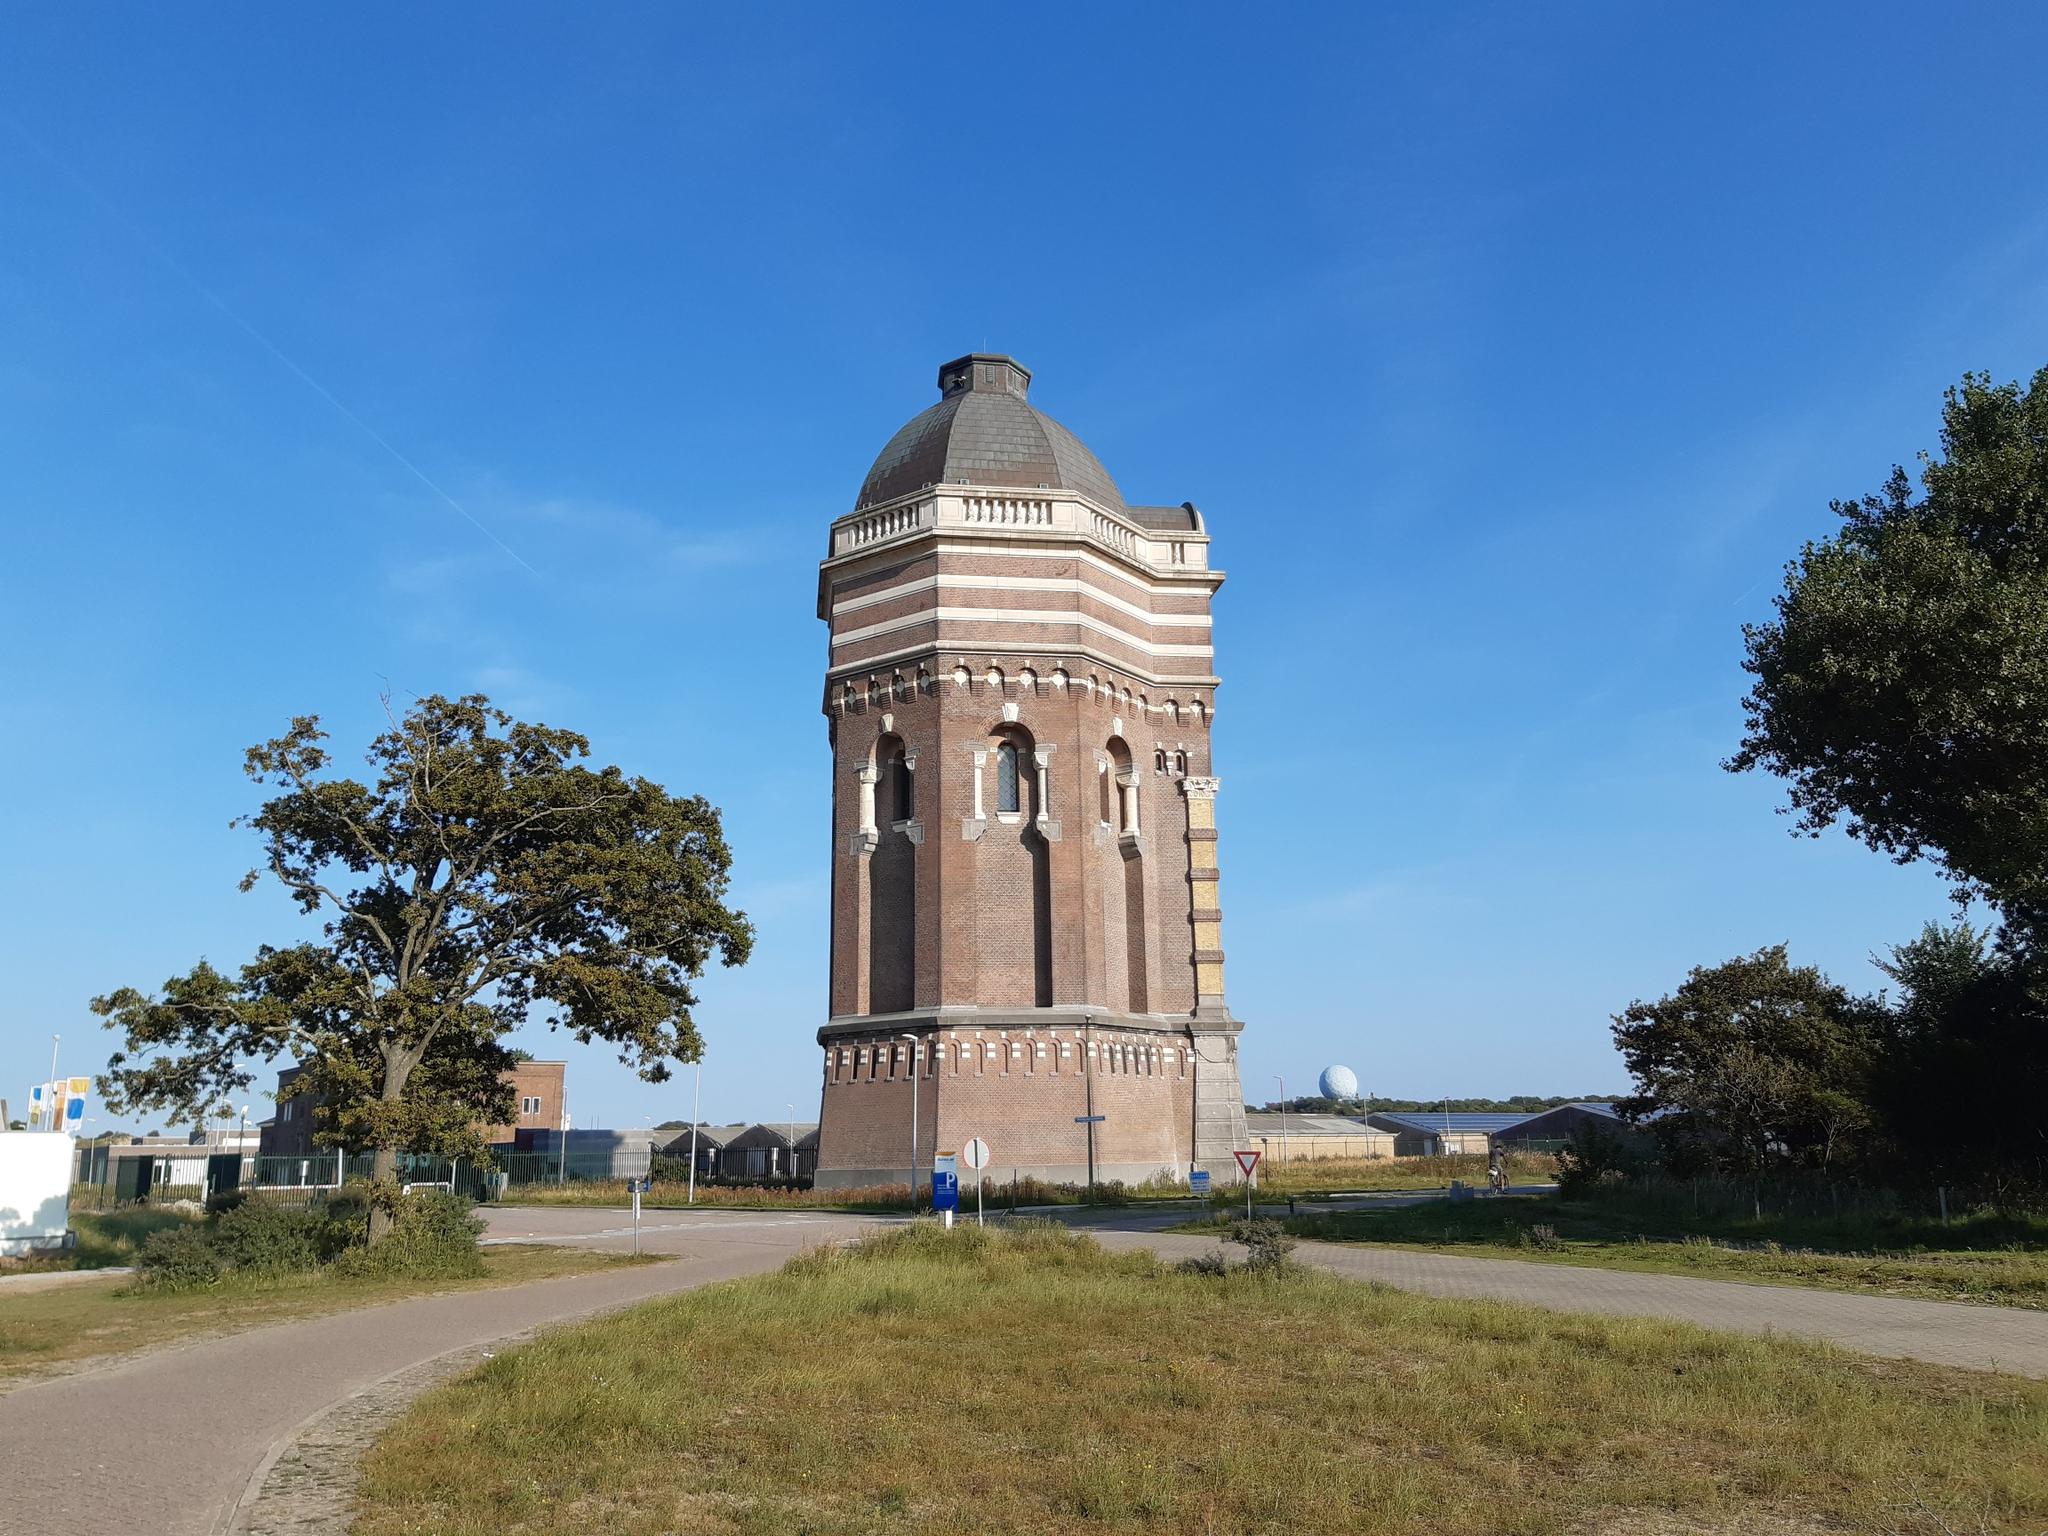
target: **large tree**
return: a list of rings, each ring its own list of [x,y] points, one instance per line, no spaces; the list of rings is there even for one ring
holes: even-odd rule
[[[1653,1119],[1662,1138],[1758,1186],[1786,1166],[1832,1167],[1866,1119],[1866,1080],[1882,1023],[1882,1005],[1850,994],[1812,967],[1792,967],[1784,945],[1692,971],[1673,994],[1653,1002],[1636,1001],[1614,1018],[1614,1039],[1638,1090],[1619,1106],[1630,1119]]]
[[[1923,455],[1922,495],[1897,467],[1882,494],[1834,504],[1843,526],[1833,538],[1807,544],[1788,570],[1774,621],[1747,627],[1747,729],[1731,770],[1764,769],[1785,777],[1799,830],[1814,835],[1839,821],[1857,838],[1901,861],[1930,858],[1965,892],[1987,898],[2014,921],[2038,932],[2048,927],[2048,368],[2024,388],[1971,375],[1946,395],[1939,459]]]
[[[422,698],[369,746],[370,783],[335,775],[318,718],[304,717],[245,756],[249,778],[278,792],[243,822],[260,836],[264,859],[243,881],[245,891],[267,877],[282,885],[305,915],[322,914],[319,938],[263,949],[231,975],[202,962],[152,995],[122,987],[91,1006],[126,1038],[100,1085],[113,1112],[156,1107],[188,1114],[251,1085],[256,1063],[289,1052],[306,1068],[291,1091],[319,1094],[318,1133],[324,1143],[373,1152],[373,1182],[388,1190],[400,1151],[473,1152],[479,1123],[511,1118],[499,1073],[515,1059],[503,1037],[534,1015],[585,1043],[606,1040],[649,1082],[700,1054],[693,985],[711,959],[743,964],[753,936],[745,916],[725,905],[731,859],[716,808],[615,768],[587,767],[588,741],[576,733],[515,721],[482,696]],[[373,1241],[386,1224],[373,1213]]]
[[[1998,1203],[2038,1203],[2048,1191],[2048,1122],[2041,1110],[2048,1097],[2048,955],[2021,942],[2011,929],[1994,935],[1960,923],[1952,926],[1929,924],[1915,941],[1896,946],[1878,964],[1901,992],[1888,1017],[1888,1039],[1874,1075],[1873,1106],[1888,1132],[1900,1180],[1943,1184]]]

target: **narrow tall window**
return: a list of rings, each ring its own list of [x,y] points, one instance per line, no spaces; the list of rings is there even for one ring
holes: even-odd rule
[[[915,817],[912,771],[904,754],[897,754],[890,761],[890,790],[894,819],[898,821],[909,821]]]
[[[999,746],[997,757],[997,809],[999,813],[1017,813],[1020,809],[1019,753],[1015,743],[1005,742]]]

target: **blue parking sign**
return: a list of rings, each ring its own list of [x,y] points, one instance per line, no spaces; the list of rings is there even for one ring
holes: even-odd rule
[[[936,1214],[957,1210],[958,1202],[958,1182],[956,1173],[936,1168],[932,1175],[931,1189],[932,1209]]]

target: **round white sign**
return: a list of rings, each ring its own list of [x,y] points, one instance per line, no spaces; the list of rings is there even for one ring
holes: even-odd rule
[[[970,1170],[979,1171],[987,1167],[991,1159],[991,1150],[986,1142],[977,1137],[969,1140],[962,1149],[960,1156],[961,1163]]]

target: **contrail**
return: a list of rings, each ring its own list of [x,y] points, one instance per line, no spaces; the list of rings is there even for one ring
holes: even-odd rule
[[[104,213],[275,360],[386,453],[441,501],[523,568],[538,578],[542,574],[407,456],[179,262],[168,250],[84,177],[10,116],[0,117],[26,143],[101,208]]]

